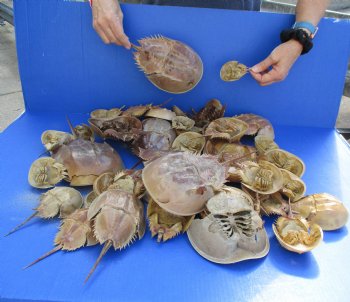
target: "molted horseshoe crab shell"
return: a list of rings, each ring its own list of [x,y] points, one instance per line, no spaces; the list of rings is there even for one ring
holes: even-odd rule
[[[245,133],[249,126],[244,122],[238,119],[234,118],[220,118],[211,122],[208,126],[205,131],[205,135],[209,136],[212,139],[220,139],[225,140],[231,143],[239,141]]]
[[[271,150],[278,149],[279,149],[279,147],[274,141],[274,140],[269,137],[261,135],[254,137],[255,147],[259,153],[259,155],[262,155]]]
[[[93,111],[90,113],[90,117],[94,119],[107,120],[112,119],[121,115],[122,113],[122,108],[113,108],[108,110],[104,109],[97,109]]]
[[[246,186],[248,188],[257,193],[264,194],[270,194],[274,193],[278,191],[282,188],[283,184],[283,177],[281,172],[276,166],[271,163],[266,161],[261,160],[257,163],[248,161],[241,164],[242,166],[240,173],[242,181],[242,185]]]
[[[257,212],[252,207],[253,202],[249,195],[238,189],[234,188],[224,187],[222,191],[210,199],[207,204],[208,215],[202,219],[195,219],[187,232],[189,240],[196,251],[202,256],[210,261],[223,264],[230,264],[245,260],[264,257],[269,252],[269,241],[261,219]]]
[[[220,74],[220,78],[224,81],[229,82],[238,80],[242,77],[248,72],[248,67],[243,64],[242,64],[237,61],[228,61],[221,67]]]
[[[205,145],[206,141],[204,136],[198,133],[194,132],[185,132],[176,137],[172,145],[172,149],[178,151],[186,151],[191,152],[196,154],[200,154],[202,151]]]
[[[134,46],[135,49],[134,56],[136,63],[154,85],[160,89],[168,92],[177,94],[186,92],[194,88],[202,78],[203,70],[203,65],[199,56],[192,48],[181,42],[160,36],[155,37],[145,38],[138,41],[141,46]]]
[[[283,187],[281,193],[289,198],[290,198],[291,203],[299,199],[305,194],[306,190],[306,186],[304,182],[297,176],[288,170],[282,169],[279,170],[282,172],[283,178]]]
[[[319,245],[319,244],[323,239],[323,232],[320,226],[316,224],[309,224],[305,219],[293,218],[279,217],[276,222],[272,227],[277,239],[282,246],[289,251],[294,252],[301,254],[310,251]]]
[[[262,136],[267,137],[273,140],[275,138],[273,126],[272,125],[268,120],[261,116],[254,114],[251,113],[247,114],[242,114],[234,117],[236,118],[247,123],[248,124],[248,128],[245,134],[246,135],[251,135]]]
[[[56,161],[63,165],[67,170],[71,186],[79,186],[92,185],[95,179],[100,175],[106,172],[117,172],[123,169],[123,164],[120,156],[116,153],[112,147],[105,143],[94,143],[81,139],[77,139],[66,145],[64,145],[55,152],[52,156]]]
[[[65,132],[53,130],[47,130],[42,133],[41,137],[41,141],[42,143],[48,151],[50,151],[54,150],[64,144],[68,144],[70,142],[74,140],[74,136],[72,134]]]
[[[266,159],[270,162],[274,164],[279,168],[287,170],[291,172],[300,177],[302,177],[302,176],[305,171],[305,164],[300,158],[293,154],[281,149],[275,149],[269,151],[265,153]]]
[[[343,203],[333,196],[329,194],[325,193],[319,193],[306,196],[302,198],[291,204],[291,209],[293,213],[308,220],[311,223],[315,223],[319,225],[322,229],[327,231],[332,230],[338,229],[342,227],[347,223],[349,214]]]
[[[166,211],[179,216],[189,216],[200,212],[204,209],[206,201],[214,195],[214,190],[220,188],[225,181],[226,173],[226,168],[217,161],[214,157],[206,155],[201,156],[185,152],[175,152],[163,156],[154,160],[147,164],[142,173],[142,180],[147,191],[155,202]]]

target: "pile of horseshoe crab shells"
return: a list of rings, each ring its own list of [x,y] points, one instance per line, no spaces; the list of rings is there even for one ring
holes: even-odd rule
[[[87,125],[71,126],[71,133],[53,130],[44,131],[41,138],[48,155],[35,160],[29,170],[28,181],[33,187],[47,190],[40,196],[40,203],[30,217],[10,232],[15,232],[25,223],[34,217],[48,219],[57,216],[62,219],[60,228],[54,240],[54,248],[27,266],[30,266],[59,250],[73,251],[88,245],[101,245],[101,252],[86,279],[90,277],[105,254],[112,247],[116,250],[124,248],[134,241],[143,237],[148,225],[151,235],[159,242],[164,242],[186,232],[193,248],[202,256],[212,262],[227,264],[266,256],[270,248],[269,239],[264,226],[263,216],[276,215],[277,219],[271,228],[282,247],[292,252],[305,253],[317,247],[323,238],[323,232],[339,229],[347,223],[348,211],[337,198],[324,192],[305,196],[306,186],[302,178],[306,166],[301,159],[276,144],[273,126],[267,119],[251,113],[230,117],[225,116],[225,107],[218,99],[213,99],[197,112],[186,113],[176,106],[170,109],[150,104],[126,108],[98,109],[92,112]],[[139,157],[144,169],[125,169],[121,157],[110,145],[109,141],[116,141]],[[79,191],[79,186],[91,186],[91,191],[83,198]]]

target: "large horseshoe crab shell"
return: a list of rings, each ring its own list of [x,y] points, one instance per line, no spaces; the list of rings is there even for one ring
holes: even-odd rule
[[[222,264],[230,264],[245,260],[264,257],[269,252],[269,240],[261,219],[257,212],[252,207],[253,202],[249,196],[240,189],[224,187],[224,190],[210,199],[207,204],[207,209],[210,213],[203,219],[195,219],[187,232],[190,242],[193,247],[201,256],[210,261]]]
[[[200,57],[194,50],[187,45],[179,41],[160,36],[155,37],[145,38],[138,41],[141,46],[134,46],[135,50],[134,57],[136,63],[145,74],[148,79],[158,88],[165,91],[176,94],[184,93],[194,88],[202,78],[203,72],[203,64]]]

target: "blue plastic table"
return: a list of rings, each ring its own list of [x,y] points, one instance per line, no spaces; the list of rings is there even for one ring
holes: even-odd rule
[[[164,244],[159,244],[146,233],[145,238],[120,252],[109,251],[88,283],[83,285],[84,280],[101,250],[99,246],[80,249],[75,252],[59,252],[27,270],[21,268],[52,248],[59,220],[43,221],[35,219],[23,229],[8,237],[0,237],[0,299],[55,301],[298,301],[350,301],[350,238],[347,226],[335,232],[325,232],[323,243],[311,253],[297,255],[282,249],[274,237],[271,228],[272,219],[264,220],[271,244],[270,253],[263,259],[247,261],[231,265],[217,265],[205,260],[192,249],[186,235],[180,236]],[[307,194],[327,192],[336,196],[350,208],[350,150],[333,128],[338,111],[349,52],[350,23],[323,19],[312,53],[298,59],[285,82],[262,88],[248,75],[238,82],[224,83],[219,78],[220,66],[227,60],[234,59],[251,66],[266,57],[278,43],[279,32],[293,23],[293,16],[258,13],[202,9],[138,6],[123,6],[125,17],[125,28],[132,41],[154,34],[160,34],[187,42],[201,55],[205,68],[203,79],[194,90],[186,94],[173,96],[172,103],[185,109],[200,108],[208,99],[216,97],[228,106],[227,115],[248,112],[260,114],[271,120],[275,127],[277,143],[283,148],[301,157],[307,166],[303,179],[307,185]],[[41,132],[48,129],[69,131],[64,116],[68,114],[74,124],[86,122],[90,111],[94,109],[153,102],[159,104],[171,96],[155,88],[134,65],[131,52],[115,46],[104,46],[91,27],[91,12],[87,3],[69,2],[61,0],[17,0],[14,5],[19,66],[27,112],[0,136],[0,233],[4,234],[31,214],[38,201],[41,191],[30,187],[26,180],[30,165],[43,151],[40,141]],[[137,161],[123,146],[115,144],[129,167]]]

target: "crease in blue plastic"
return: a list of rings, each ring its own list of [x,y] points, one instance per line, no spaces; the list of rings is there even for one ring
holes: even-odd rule
[[[15,17],[18,60],[27,112],[0,135],[0,268],[0,299],[19,301],[27,300],[42,301],[290,301],[348,301],[350,263],[349,259],[350,241],[348,234],[349,223],[339,231],[326,233],[324,242],[310,254],[296,255],[282,249],[274,237],[271,227],[275,217],[265,219],[265,225],[270,239],[271,251],[265,258],[228,265],[213,264],[199,256],[192,248],[186,236],[180,236],[165,244],[157,244],[148,231],[144,238],[122,251],[109,251],[90,281],[84,287],[83,282],[102,247],[89,247],[73,252],[59,252],[27,270],[20,269],[52,248],[59,220],[43,221],[35,219],[21,230],[5,238],[1,236],[31,214],[37,203],[41,191],[30,187],[27,181],[27,173],[32,162],[44,151],[40,141],[41,132],[48,129],[69,131],[64,115],[68,114],[73,124],[86,123],[90,110],[144,103],[161,103],[172,96],[155,88],[135,66],[131,52],[115,46],[105,46],[91,27],[91,12],[88,4],[58,0],[15,0]],[[234,59],[251,66],[265,58],[278,43],[279,31],[295,22],[293,16],[261,13],[188,8],[124,5],[125,29],[133,42],[140,38],[154,34],[161,34],[186,42],[200,54],[205,66],[205,73],[199,85],[189,93],[175,96],[169,106],[175,104],[187,110],[200,107],[209,99],[215,97],[227,104],[228,114],[251,112],[267,117],[275,126],[276,142],[283,148],[301,157],[307,166],[303,179],[307,185],[307,194],[327,192],[336,196],[350,209],[350,151],[333,128],[340,103],[349,50],[349,22],[322,20],[313,51],[298,60],[286,80],[270,87],[259,87],[249,75],[235,83],[223,83],[218,76],[222,63]],[[114,144],[129,168],[138,160],[122,145]]]

